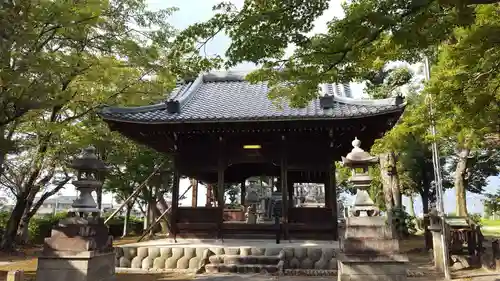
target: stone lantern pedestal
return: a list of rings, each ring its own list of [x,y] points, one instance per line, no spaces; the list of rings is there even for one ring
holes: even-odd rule
[[[368,173],[369,166],[376,164],[379,160],[361,149],[359,140],[355,139],[352,144],[354,148],[343,160],[343,164],[352,169],[352,176],[350,180],[357,189],[356,198],[349,217],[345,221],[345,233],[341,252],[338,259],[339,263],[338,281],[345,281],[397,281],[406,280],[407,270],[406,264],[409,260],[406,256],[399,253],[399,241],[394,235],[392,225],[385,217],[379,216],[379,211],[370,197],[367,191],[371,183],[371,179]]]
[[[108,229],[100,215],[91,193],[103,184],[97,180],[97,174],[105,169],[104,163],[97,159],[93,148],[85,149],[82,156],[74,160],[72,166],[78,173],[78,180],[72,182],[79,191],[79,197],[75,201],[68,217],[62,220],[52,230],[51,237],[45,239],[42,255],[38,259],[38,264],[36,276],[36,281],[103,281],[114,280],[115,274],[115,254],[112,244],[112,237],[108,235]]]

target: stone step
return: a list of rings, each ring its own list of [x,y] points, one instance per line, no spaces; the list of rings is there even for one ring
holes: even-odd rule
[[[256,240],[275,240],[276,236],[275,234],[267,233],[259,233],[255,234],[247,233],[224,233],[224,239],[237,239]]]
[[[260,273],[264,274],[271,273],[277,273],[279,270],[277,265],[273,265],[251,264],[240,265],[230,264],[206,264],[205,269],[206,273],[238,273],[243,274]]]
[[[262,256],[250,255],[246,256],[238,255],[214,255],[209,257],[210,264],[215,264],[242,265],[252,264],[261,265],[276,265],[281,259],[277,256]]]

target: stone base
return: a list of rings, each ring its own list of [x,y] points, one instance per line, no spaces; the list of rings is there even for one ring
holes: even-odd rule
[[[115,251],[101,253],[90,251],[86,252],[75,253],[61,252],[53,252],[49,255],[44,255],[38,258],[38,264],[36,276],[36,281],[110,281],[115,279]]]
[[[340,254],[339,258],[338,281],[402,281],[407,279],[407,268],[406,264],[409,260],[406,256],[398,254],[383,256],[380,255],[376,256],[350,255]]]
[[[280,244],[276,244],[274,240],[232,240],[228,239],[223,242],[210,240],[200,241],[178,240],[178,244],[167,241],[158,240],[120,246],[116,248],[116,266],[120,269],[141,269],[145,271],[177,271],[200,272],[206,271],[215,272],[261,272],[260,268],[271,273],[270,268],[265,268],[260,265],[271,265],[275,267],[280,267],[280,270],[318,270],[337,271],[337,257],[338,246],[336,242],[326,243],[318,241],[296,241],[292,242],[284,241]],[[278,266],[279,262],[283,265]]]

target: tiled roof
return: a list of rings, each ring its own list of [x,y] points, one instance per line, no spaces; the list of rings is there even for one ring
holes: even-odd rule
[[[244,75],[226,72],[201,75],[193,81],[181,83],[170,95],[169,101],[178,101],[180,106],[179,113],[170,113],[167,109],[167,102],[153,105],[129,108],[106,107],[101,110],[100,115],[106,120],[111,120],[136,123],[173,123],[196,122],[245,121],[275,121],[309,119],[338,119],[357,118],[402,111],[405,104],[396,99],[372,100],[362,100],[333,96],[331,85],[323,85],[321,89],[323,95],[332,95],[333,107],[325,109],[320,103],[320,99],[313,100],[304,108],[293,108],[283,102],[279,107],[268,98],[269,89],[266,82],[252,84],[244,80]]]

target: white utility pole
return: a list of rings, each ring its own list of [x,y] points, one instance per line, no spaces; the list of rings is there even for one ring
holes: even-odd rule
[[[433,138],[431,147],[433,159],[433,165],[435,178],[437,201],[437,208],[438,214],[441,220],[441,237],[443,261],[443,268],[446,281],[447,280],[451,280],[451,276],[449,266],[449,259],[448,246],[446,236],[446,227],[444,206],[443,197],[443,193],[442,178],[440,161],[438,147],[436,139],[437,132],[436,131],[432,95],[429,94],[428,96],[430,116],[431,118],[431,125],[430,130]],[[430,80],[430,68],[429,61],[426,55],[424,59],[424,64],[425,80],[428,81]]]

